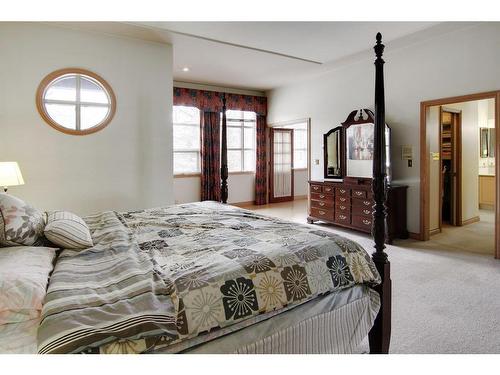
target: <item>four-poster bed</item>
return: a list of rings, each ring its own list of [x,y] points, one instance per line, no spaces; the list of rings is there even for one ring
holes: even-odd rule
[[[388,353],[389,349],[391,329],[391,292],[390,263],[387,255],[384,251],[386,235],[386,208],[385,204],[387,196],[386,152],[385,143],[385,100],[383,67],[384,61],[382,57],[384,49],[381,32],[376,37],[376,44],[374,48],[376,56],[375,65],[375,99],[374,104],[375,110],[374,121],[373,174],[372,190],[374,199],[372,233],[375,245],[375,252],[371,255],[383,282],[374,288],[379,294],[381,298],[381,306],[374,325],[369,334],[370,353]],[[222,118],[221,171],[221,203],[227,203],[228,187],[227,180],[228,176],[227,155],[227,149],[226,100],[224,94],[221,99],[223,103]]]
[[[63,249],[52,272],[38,327],[38,353],[353,353],[359,351],[360,342],[368,336],[371,353],[389,353],[391,288],[389,261],[384,251],[385,219],[384,105],[382,43],[378,33],[376,46],[375,123],[373,178],[373,232],[375,251],[371,258],[358,243],[337,234],[212,201],[199,202],[125,212],[106,211],[84,218],[93,239],[93,247],[80,250]],[[226,96],[222,94],[221,201],[227,203],[227,141]]]

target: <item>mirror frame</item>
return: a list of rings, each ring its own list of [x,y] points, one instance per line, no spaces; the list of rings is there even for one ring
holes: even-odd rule
[[[341,125],[334,128],[324,135],[324,173],[325,179],[332,179],[335,177],[328,177],[326,169],[327,163],[327,151],[326,142],[327,136],[331,134],[334,131],[340,130],[341,138],[340,136],[341,144],[340,152],[341,156],[341,175],[337,178],[343,180],[348,178],[360,181],[371,181],[373,177],[361,177],[353,175],[349,175],[347,169],[347,144],[346,134],[349,127],[353,125],[370,124],[374,124],[374,114],[371,110],[364,108],[366,109],[361,109],[352,111]],[[386,122],[385,126],[388,133],[389,140],[389,144],[386,144],[386,158],[388,161],[387,172],[387,183],[390,184],[392,180],[392,162],[391,158],[392,136],[392,131]]]

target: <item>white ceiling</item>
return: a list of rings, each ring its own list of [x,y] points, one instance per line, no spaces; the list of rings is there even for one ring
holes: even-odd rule
[[[338,63],[370,53],[375,41],[375,35],[379,30],[383,35],[383,41],[388,47],[395,48],[400,41],[410,42],[448,31],[452,28],[465,27],[458,23],[414,22],[139,22],[141,23],[95,23],[64,25],[71,27],[84,28],[131,36],[142,39],[172,43],[174,51],[174,80],[237,88],[265,91],[332,68]],[[189,72],[182,72],[183,67],[189,67]]]

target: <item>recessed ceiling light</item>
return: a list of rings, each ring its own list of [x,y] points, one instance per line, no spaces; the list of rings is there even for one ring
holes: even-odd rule
[[[184,72],[188,72],[190,69],[187,67],[183,67],[182,70]]]

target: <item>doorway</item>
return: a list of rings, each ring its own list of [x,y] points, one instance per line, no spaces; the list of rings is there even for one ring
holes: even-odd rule
[[[462,183],[461,172],[462,159],[461,161],[462,147],[461,136],[462,124],[461,119],[462,111],[439,106],[439,145],[440,153],[439,198],[439,229],[442,230],[443,224],[458,226],[462,225],[462,200],[461,187]]]
[[[420,106],[421,139],[420,146],[420,233],[419,238],[424,241],[429,239],[431,235],[441,232],[442,226],[448,224],[460,226],[470,224],[479,221],[479,214],[468,219],[467,216],[471,206],[479,211],[478,197],[474,196],[467,189],[472,185],[476,190],[476,195],[480,195],[477,184],[464,184],[457,182],[461,179],[467,183],[472,168],[464,164],[470,162],[475,164],[476,172],[478,167],[480,129],[475,130],[473,141],[472,133],[463,133],[462,126],[454,125],[465,121],[462,114],[454,108],[456,103],[468,105],[472,102],[490,100],[493,113],[491,120],[491,126],[498,132],[500,125],[500,91],[488,92],[433,100],[422,102]],[[500,207],[496,203],[500,195],[499,177],[500,165],[496,162],[493,169],[494,191],[494,202],[491,213],[493,223],[489,238],[494,232],[494,240],[492,246],[495,257],[500,259]],[[436,150],[437,143],[433,146],[431,137],[434,133],[430,119],[431,111],[438,108],[439,118],[439,136],[435,137],[440,146]],[[495,140],[489,140],[490,148],[496,155],[500,150],[500,143],[497,136]],[[460,136],[464,141],[477,142],[476,146],[467,145],[461,150],[456,144]],[[462,203],[457,204],[457,198],[463,195]],[[475,160],[470,155],[470,150],[474,150]],[[438,188],[439,194],[431,194],[431,188],[434,193]],[[439,230],[434,229],[439,220]],[[435,214],[439,206],[439,217]],[[474,177],[478,181],[478,172]],[[439,179],[439,186],[435,183]],[[463,155],[468,152],[470,156]],[[442,136],[451,137],[446,139]]]
[[[293,157],[294,129],[271,128],[270,133],[271,146],[270,171],[270,179],[269,202],[274,203],[290,201],[294,200],[294,180]]]
[[[272,129],[284,129],[293,130],[293,170],[294,180],[293,184],[294,192],[293,200],[307,200],[309,191],[308,181],[310,180],[310,162],[311,158],[310,154],[311,150],[310,146],[311,138],[310,134],[311,130],[310,123],[310,119],[307,118],[269,124],[268,127],[268,158],[269,184],[268,191],[271,193],[273,174],[273,164],[271,160],[272,155],[271,148],[273,141],[271,134]],[[269,193],[269,202],[272,202],[271,197]]]

